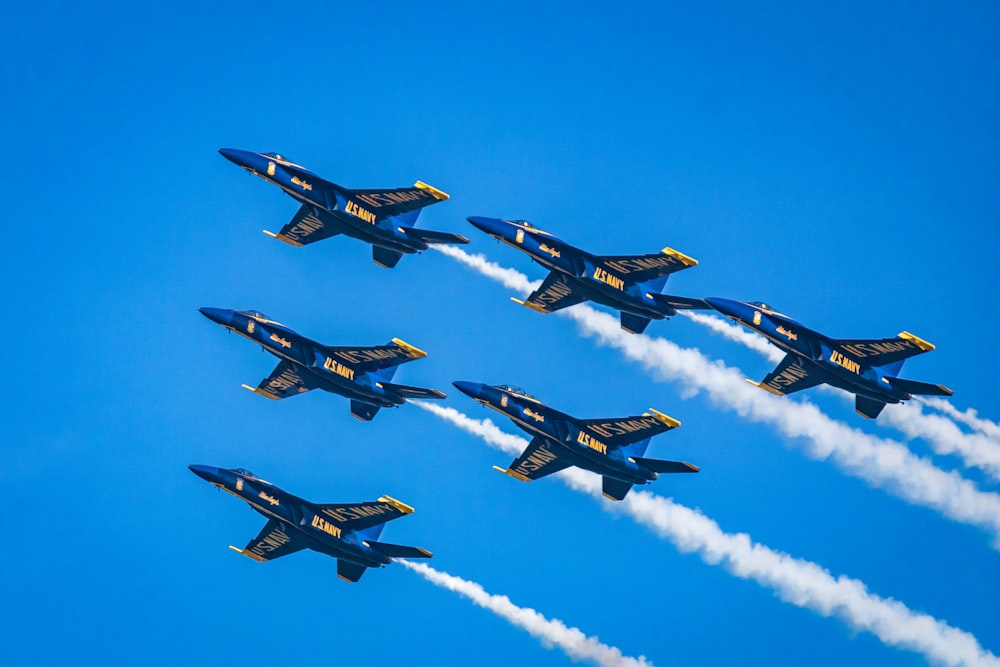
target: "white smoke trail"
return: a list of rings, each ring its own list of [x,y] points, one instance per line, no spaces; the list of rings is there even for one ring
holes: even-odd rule
[[[978,417],[977,410],[970,408],[961,412],[945,399],[933,397],[929,398],[917,397],[919,401],[947,415],[957,421],[966,425],[982,434],[1000,442],[1000,424],[987,419]]]
[[[624,332],[615,318],[582,304],[559,312],[575,321],[584,335],[595,337],[600,344],[615,348],[662,380],[679,381],[689,388],[705,390],[714,402],[755,421],[770,423],[789,439],[803,438],[807,455],[817,460],[832,459],[840,468],[912,503],[929,507],[956,521],[983,528],[994,536],[994,548],[1000,548],[1000,495],[980,491],[973,484],[956,473],[942,471],[926,459],[916,456],[901,443],[872,436],[830,418],[813,404],[775,396],[744,383],[741,373],[719,361],[710,361],[699,350],[682,348],[667,340]],[[441,251],[512,289],[527,290],[531,286],[524,274],[497,266],[481,255],[470,255],[456,248],[442,246]]]
[[[870,593],[861,581],[844,576],[836,577],[817,564],[782,553],[755,542],[745,533],[725,533],[717,523],[700,512],[648,492],[632,490],[622,503],[601,501],[605,508],[622,511],[660,536],[669,540],[681,551],[698,553],[707,564],[722,565],[735,576],[753,581],[772,590],[784,601],[829,617],[837,617],[856,630],[870,632],[887,645],[920,653],[933,663],[950,666],[969,665],[1000,665],[1000,659],[982,648],[975,637],[929,615],[912,611],[901,602]],[[454,409],[426,402],[413,401],[417,405],[513,456],[518,456],[529,443],[524,439],[505,433],[488,419],[476,420]],[[601,499],[599,477],[572,467],[555,475],[572,488]]]
[[[970,434],[962,432],[955,423],[941,416],[925,414],[918,404],[903,404],[887,405],[877,422],[894,428],[910,438],[921,438],[931,445],[934,452],[940,455],[958,454],[966,467],[978,467],[995,479],[1000,480],[1000,443],[980,433]],[[712,330],[761,354],[774,363],[780,362],[785,354],[769,343],[766,338],[748,331],[737,325],[729,323],[717,317],[694,312],[681,311],[682,315]],[[847,399],[852,399],[852,395],[829,386],[830,390]],[[947,401],[939,401],[957,412]]]
[[[539,639],[548,649],[556,645],[573,660],[588,660],[600,665],[610,667],[652,667],[652,663],[643,656],[636,658],[623,655],[619,649],[602,643],[595,637],[588,636],[575,627],[569,627],[557,619],[549,619],[533,609],[520,607],[511,602],[507,596],[496,595],[486,592],[481,585],[437,570],[424,564],[398,559],[401,564],[438,586],[453,591],[501,617]]]

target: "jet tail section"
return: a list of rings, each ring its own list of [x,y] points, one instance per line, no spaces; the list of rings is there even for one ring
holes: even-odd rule
[[[677,310],[682,310],[695,309],[706,310],[711,308],[705,300],[687,297],[648,292],[647,296],[653,300],[656,304],[662,306],[665,310],[665,315],[670,316],[675,315]]]
[[[405,234],[408,238],[421,241],[427,244],[465,244],[469,243],[469,238],[458,234],[421,229],[410,227],[399,227],[400,231]]]
[[[609,499],[618,501],[623,500],[631,488],[633,484],[605,476],[602,479],[602,487],[603,495]]]
[[[362,421],[371,421],[381,408],[371,404],[356,400],[351,400],[351,415]]]
[[[953,391],[946,387],[937,384],[927,383],[895,377],[886,377],[885,380],[893,387],[911,394],[920,395],[949,396],[953,395]]]
[[[447,396],[439,391],[434,389],[410,386],[385,382],[378,383],[384,389],[396,393],[405,398],[443,399]]]
[[[871,419],[875,419],[886,405],[884,402],[858,395],[856,397],[856,412],[862,416]]]
[[[356,564],[339,558],[337,562],[338,577],[344,581],[350,583],[356,583],[361,577],[367,569],[365,566]]]
[[[373,262],[384,268],[390,269],[395,267],[401,259],[403,253],[398,252],[375,245],[372,245]]]
[[[644,332],[651,320],[647,318],[623,311],[620,314],[621,328],[629,333],[640,334]]]
[[[429,558],[434,557],[432,553],[422,548],[417,547],[372,541],[366,541],[367,546],[380,553],[391,558]]]
[[[681,462],[655,459],[636,457],[632,457],[634,462],[645,467],[650,470],[657,473],[696,473],[700,471],[699,467],[687,462]]]

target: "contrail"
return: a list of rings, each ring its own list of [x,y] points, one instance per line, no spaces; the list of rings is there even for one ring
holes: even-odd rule
[[[621,511],[686,552],[696,552],[709,565],[722,565],[732,574],[773,590],[783,601],[829,617],[837,617],[856,630],[870,632],[886,645],[917,652],[936,664],[952,666],[969,665],[1000,665],[1000,659],[981,647],[975,636],[925,614],[912,611],[901,602],[870,593],[861,581],[841,575],[836,577],[817,564],[782,553],[755,542],[745,533],[725,533],[717,523],[700,512],[648,492],[632,490],[620,504],[601,500],[599,477],[572,467],[554,475],[575,490],[586,493],[600,500],[605,508]],[[413,403],[513,456],[519,455],[528,444],[526,440],[503,432],[490,419],[476,420],[452,408],[421,401]]]
[[[946,414],[955,420],[966,425],[982,434],[994,439],[1000,442],[1000,424],[990,420],[978,417],[977,410],[970,408],[964,411],[960,411],[947,400],[933,397],[929,398],[919,397],[919,401]]]
[[[665,339],[627,333],[621,329],[617,320],[582,304],[559,312],[577,323],[582,333],[597,339],[598,343],[617,349],[626,357],[639,363],[660,380],[680,381],[687,387],[705,390],[713,401],[755,421],[770,423],[789,439],[803,438],[807,455],[817,460],[831,459],[842,469],[874,486],[884,488],[909,502],[934,509],[950,519],[985,529],[994,536],[994,548],[1000,548],[1000,495],[980,491],[973,484],[956,473],[942,471],[926,459],[917,456],[901,443],[872,436],[832,419],[812,404],[775,396],[744,383],[743,374],[719,361],[711,361],[696,349],[682,348]],[[526,291],[532,285],[522,273],[497,266],[481,255],[471,255],[449,246],[432,246],[512,289]]]
[[[966,467],[978,467],[995,479],[1000,480],[1000,443],[981,433],[968,434],[961,431],[954,422],[942,416],[925,414],[919,404],[904,404],[887,405],[877,422],[893,427],[909,438],[921,438],[931,445],[934,452],[940,455],[958,454]],[[717,317],[682,310],[681,314],[723,336],[758,352],[774,363],[781,361],[785,354],[762,337],[747,331],[737,325],[731,324]],[[831,391],[849,399],[851,395],[830,386]],[[930,399],[942,403],[958,413],[946,400]]]
[[[599,665],[611,667],[652,667],[652,663],[643,656],[636,658],[623,655],[619,649],[602,643],[595,637],[588,636],[575,627],[569,627],[557,619],[548,619],[536,610],[517,606],[506,596],[490,594],[479,584],[439,571],[424,564],[398,559],[401,564],[438,586],[453,591],[501,617],[539,639],[548,648],[558,646],[572,661],[588,660]]]

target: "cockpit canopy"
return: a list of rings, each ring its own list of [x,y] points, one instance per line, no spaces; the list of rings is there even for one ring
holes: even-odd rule
[[[538,402],[537,398],[523,389],[512,385],[503,384],[505,385],[498,385],[498,388],[516,395]]]
[[[243,468],[237,468],[233,470],[236,473],[247,477],[256,478],[256,475],[250,471]]]
[[[272,158],[281,161],[286,161],[286,159],[281,155],[275,152],[267,152],[261,154],[267,157]]]

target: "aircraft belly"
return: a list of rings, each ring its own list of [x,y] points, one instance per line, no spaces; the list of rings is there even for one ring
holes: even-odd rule
[[[412,254],[426,248],[425,243],[423,248],[419,248],[413,243],[399,238],[390,232],[382,230],[375,225],[339,211],[326,211],[343,226],[343,234],[364,242],[394,251],[406,254]]]
[[[664,318],[663,311],[647,306],[631,295],[590,279],[578,281],[582,286],[581,291],[588,295],[589,299],[595,302],[614,309],[624,311],[643,318],[660,320]]]
[[[334,374],[323,371],[319,371],[312,368],[307,368],[312,378],[316,378],[318,386],[326,391],[340,395],[349,399],[380,407],[391,407],[402,403],[393,400],[390,396],[377,394],[363,386]]]
[[[601,475],[609,477],[632,484],[643,484],[647,482],[646,478],[639,476],[627,468],[625,464],[589,448],[578,445],[566,443],[561,443],[576,459],[580,460],[579,466]]]

